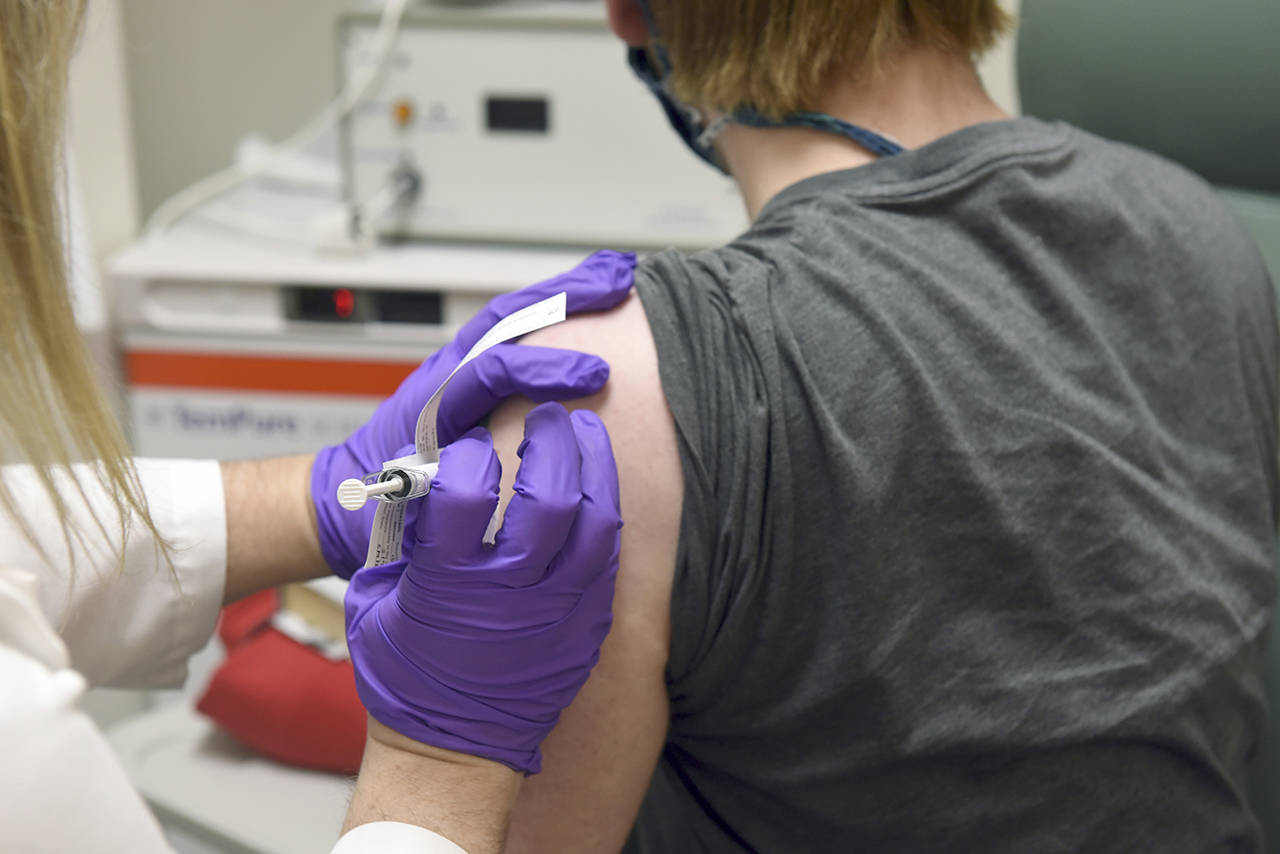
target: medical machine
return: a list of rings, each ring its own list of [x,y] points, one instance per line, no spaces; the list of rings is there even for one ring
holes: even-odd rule
[[[745,211],[731,182],[689,153],[671,130],[659,105],[628,70],[624,45],[606,26],[602,2],[514,0],[495,4],[416,4],[406,13],[384,73],[367,98],[343,121],[341,144],[347,194],[358,208],[396,188],[412,187],[402,204],[380,216],[375,228],[382,236],[579,245],[618,248],[708,247],[729,241],[746,227]],[[379,16],[365,4],[341,17],[338,26],[339,65],[346,80],[366,73],[377,59],[373,46]]]

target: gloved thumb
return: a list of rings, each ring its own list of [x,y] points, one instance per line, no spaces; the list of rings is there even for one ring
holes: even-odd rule
[[[416,519],[416,537],[409,572],[460,569],[475,563],[484,548],[483,537],[498,503],[501,467],[488,430],[475,428],[442,449],[438,472],[433,480],[430,492],[421,500]]]

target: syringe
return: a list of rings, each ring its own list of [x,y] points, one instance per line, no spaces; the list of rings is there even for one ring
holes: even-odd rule
[[[359,510],[369,500],[375,498],[392,503],[397,503],[425,495],[430,489],[431,482],[438,469],[438,463],[428,463],[420,467],[399,467],[386,469],[378,474],[378,480],[371,484],[362,479],[350,478],[341,482],[337,490],[338,504],[349,511]]]

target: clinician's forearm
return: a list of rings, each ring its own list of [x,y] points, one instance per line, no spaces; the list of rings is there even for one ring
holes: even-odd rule
[[[227,519],[227,569],[224,602],[231,602],[264,588],[325,576],[330,571],[319,549],[314,508],[310,493],[311,455],[221,463]]]
[[[409,739],[369,718],[369,739],[343,831],[376,821],[397,821],[424,827],[444,837],[471,854],[495,854],[502,851],[511,812],[523,778],[520,774],[497,762],[434,747]]]

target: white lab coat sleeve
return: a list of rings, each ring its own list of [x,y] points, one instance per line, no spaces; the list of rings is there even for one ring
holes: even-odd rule
[[[179,687],[186,677],[187,659],[207,642],[215,626],[225,586],[226,558],[226,518],[220,468],[216,461],[168,460],[137,460],[137,469],[152,517],[162,537],[171,547],[173,571],[163,562],[159,545],[149,531],[132,519],[124,530],[90,464],[77,464],[55,476],[79,536],[65,542],[58,515],[30,466],[6,465],[0,473],[37,539],[39,548],[25,539],[14,522],[0,515],[0,567],[20,567],[31,571],[38,580],[38,597],[45,617],[61,636],[70,653],[70,665],[93,685],[141,689]],[[119,559],[123,531],[124,556]],[[83,498],[74,483],[84,486]]]
[[[67,650],[41,612],[37,600],[37,579],[33,573],[0,568],[0,755],[4,772],[0,774],[0,850],[8,852],[130,852],[142,854],[171,851],[156,821],[132,786],[105,739],[77,704],[87,685],[83,677],[69,668]]]
[[[444,837],[419,826],[399,822],[383,821],[361,825],[350,830],[342,836],[329,854],[468,854],[464,850]]]

